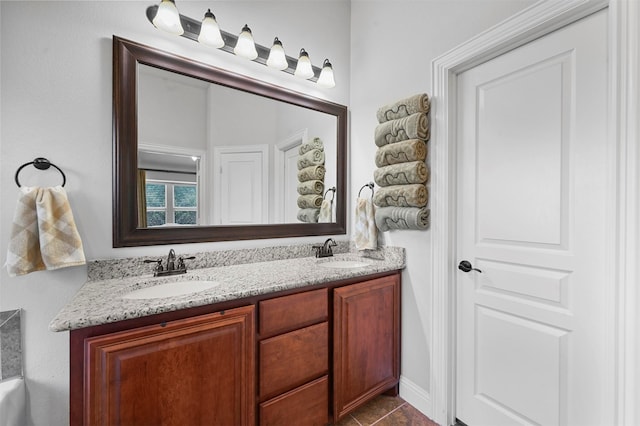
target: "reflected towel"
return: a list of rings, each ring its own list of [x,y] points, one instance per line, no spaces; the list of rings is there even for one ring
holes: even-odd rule
[[[311,180],[324,180],[325,172],[325,167],[320,165],[321,166],[314,166],[308,167],[298,171],[298,182],[305,182]]]
[[[428,191],[424,184],[412,184],[410,185],[397,185],[379,188],[377,192],[374,194],[373,203],[378,207],[426,207],[428,200]]]
[[[424,162],[416,161],[415,162],[403,163],[387,166],[379,168],[374,171],[374,181],[378,186],[385,187],[395,185],[418,184],[423,184],[427,182],[429,177],[429,171]]]
[[[321,139],[317,137],[315,137],[306,143],[301,145],[299,148],[299,155],[303,155],[309,151],[315,149],[323,150],[324,147]]]
[[[417,113],[428,113],[430,109],[430,102],[427,94],[419,94],[379,108],[376,115],[379,123],[401,118]]]
[[[318,220],[319,223],[329,223],[333,222],[333,217],[332,211],[333,201],[326,199],[322,201],[319,213]]]
[[[428,228],[430,223],[430,209],[410,207],[384,207],[376,209],[375,220],[376,225],[380,231],[384,232],[397,229],[404,229],[423,230]]]
[[[297,164],[298,170],[301,170],[307,167],[319,165],[324,165],[325,160],[325,156],[324,151],[317,149],[313,149],[298,157]]]
[[[382,167],[405,162],[420,161],[424,162],[427,155],[427,147],[425,142],[419,139],[410,139],[410,140],[384,145],[376,150],[375,163],[377,167]]]
[[[86,263],[82,244],[65,191],[61,186],[51,188],[29,187],[20,187],[21,192],[17,203],[8,247],[6,264],[9,276],[13,277],[41,270],[53,270],[66,267],[81,265]]]
[[[412,115],[398,119],[385,122],[376,126],[374,139],[376,146],[381,147],[388,144],[405,140],[414,139],[429,140],[429,121],[426,113],[417,113]]]
[[[322,195],[324,190],[324,185],[323,181],[319,180],[308,180],[310,181],[300,182],[297,187],[297,191],[299,195]]]
[[[377,230],[375,220],[375,210],[371,198],[366,198],[358,197],[356,201],[355,218],[355,245],[358,250],[370,250],[377,249]]]
[[[297,204],[300,209],[313,208],[320,209],[323,200],[322,196],[318,195],[300,195],[297,200]]]
[[[298,211],[297,215],[297,219],[302,222],[309,223],[314,223],[318,222],[318,219],[320,210],[318,209],[313,208],[309,208],[307,209],[302,209]]]

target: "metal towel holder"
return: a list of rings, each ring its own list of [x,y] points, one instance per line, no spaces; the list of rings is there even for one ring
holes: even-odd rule
[[[358,193],[358,197],[360,197],[361,193],[362,190],[366,187],[368,187],[371,191],[373,197],[374,191],[374,184],[373,182],[369,182],[361,187]]]
[[[334,201],[336,191],[337,191],[336,187],[335,186],[330,188],[324,193],[323,199],[326,199],[328,193],[331,192],[332,192],[332,197],[330,201]]]
[[[66,183],[66,177],[63,171],[59,167],[52,163],[46,158],[39,157],[30,162],[28,162],[20,166],[17,170],[15,174],[15,181],[18,187],[21,187],[18,176],[21,170],[25,167],[29,165],[34,165],[35,168],[39,170],[48,170],[51,166],[58,170],[61,174],[63,179],[62,187],[64,187]]]

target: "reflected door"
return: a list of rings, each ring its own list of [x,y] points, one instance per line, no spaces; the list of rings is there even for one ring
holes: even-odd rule
[[[468,425],[578,425],[613,424],[612,372],[609,338],[611,327],[606,302],[605,233],[607,132],[607,11],[602,11],[460,74],[458,78],[460,114],[458,170],[459,176],[458,261],[467,260],[480,271],[457,271],[457,417]]]
[[[223,225],[258,224],[268,223],[268,146],[244,146],[238,147],[214,148],[214,171],[218,172],[215,186],[214,201],[215,223]]]

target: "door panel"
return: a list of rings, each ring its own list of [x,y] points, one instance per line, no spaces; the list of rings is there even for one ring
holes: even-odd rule
[[[458,75],[459,98],[458,211],[458,256],[483,272],[459,272],[457,286],[457,417],[468,425],[508,425],[513,424],[572,425],[609,424],[611,418],[601,390],[613,374],[612,367],[604,365],[607,313],[603,301],[605,297],[605,204],[607,120],[607,14],[604,10]]]

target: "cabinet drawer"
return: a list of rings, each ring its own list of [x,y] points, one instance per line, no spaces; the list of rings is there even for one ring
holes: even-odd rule
[[[326,288],[317,290],[266,300],[259,303],[259,332],[262,337],[267,337],[304,327],[319,322],[328,320],[328,293]]]
[[[261,341],[259,345],[259,392],[261,401],[268,399],[299,386],[328,372],[328,322],[319,324]]]
[[[328,376],[324,376],[316,380],[270,400],[260,404],[259,414],[261,426],[288,426],[292,424],[300,425],[319,426],[325,426],[328,422]]]

